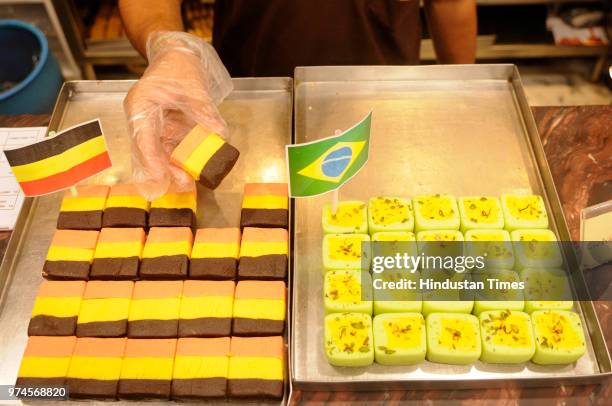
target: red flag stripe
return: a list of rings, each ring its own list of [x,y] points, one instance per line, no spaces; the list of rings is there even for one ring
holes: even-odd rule
[[[49,193],[70,187],[81,181],[111,166],[112,164],[107,150],[106,151],[86,161],[80,163],[68,170],[48,177],[27,182],[21,182],[20,184],[25,195],[28,196],[35,196]]]

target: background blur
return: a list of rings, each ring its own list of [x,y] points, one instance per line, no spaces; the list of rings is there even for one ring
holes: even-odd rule
[[[478,0],[478,42],[477,57],[479,63],[514,63],[519,66],[530,105],[567,105],[610,104],[612,100],[610,69],[612,49],[608,40],[612,35],[612,0]],[[39,28],[47,37],[52,54],[59,63],[64,80],[81,79],[126,79],[139,77],[144,68],[144,61],[131,46],[124,33],[116,0],[0,0],[0,19],[17,19],[26,21]],[[214,22],[214,0],[183,0],[183,19],[189,32],[210,40]],[[424,30],[421,51],[422,64],[434,63],[435,57],[426,24],[422,24]],[[12,83],[1,83],[0,92]]]

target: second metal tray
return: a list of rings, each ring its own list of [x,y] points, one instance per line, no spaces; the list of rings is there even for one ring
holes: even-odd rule
[[[367,200],[370,196],[385,195],[412,197],[419,194],[449,193],[455,196],[512,193],[536,193],[544,196],[552,222],[551,226],[561,240],[569,241],[569,234],[533,118],[523,92],[517,69],[512,65],[474,65],[468,66],[376,67],[327,67],[297,68],[295,76],[295,142],[302,143],[332,135],[337,128],[346,129],[373,110],[370,156],[367,166],[340,190],[340,200]],[[292,323],[292,370],[295,387],[306,390],[351,390],[488,387],[505,385],[509,381],[523,386],[557,385],[563,382],[594,382],[611,374],[610,358],[592,303],[583,301],[577,306],[588,332],[588,352],[576,364],[562,366],[539,366],[529,363],[524,366],[494,365],[477,362],[470,366],[455,366],[424,362],[415,366],[385,366],[377,364],[362,368],[336,368],[328,363],[324,354],[321,247],[321,206],[330,200],[329,195],[295,201],[293,318]]]

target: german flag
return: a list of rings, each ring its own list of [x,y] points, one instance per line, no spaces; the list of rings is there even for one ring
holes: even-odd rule
[[[68,188],[89,177],[103,170],[112,166],[99,120],[94,120],[61,132],[53,137],[21,148],[3,151],[17,180],[26,196],[35,196],[42,195]]]

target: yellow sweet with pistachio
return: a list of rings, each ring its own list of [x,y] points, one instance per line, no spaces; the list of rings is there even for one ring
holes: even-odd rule
[[[520,273],[520,278],[525,284],[525,311],[530,314],[539,310],[572,310],[573,306],[573,296],[566,271],[559,269],[545,269],[525,268]]]
[[[335,313],[325,316],[324,327],[325,332],[324,336],[325,352],[330,364],[336,366],[340,366],[357,367],[370,365],[374,359],[372,327],[371,316],[361,313]]]
[[[456,200],[453,196],[447,195],[432,195],[418,196],[413,199],[413,203],[415,220],[415,231],[428,230],[458,230],[460,227],[460,218]]]
[[[418,287],[420,277],[420,273],[416,271],[412,273],[405,270],[394,270],[386,269],[380,273],[373,273],[372,279],[373,281],[374,314],[378,315],[386,313],[421,313],[423,304],[421,292],[417,289],[395,289],[388,287],[390,282],[396,284],[404,280],[408,281]]]
[[[508,364],[523,363],[529,361],[535,353],[535,342],[530,317],[525,313],[518,311],[500,310],[482,312],[479,317],[482,341],[482,354],[480,358],[481,361],[491,363],[504,363]]]
[[[476,292],[475,297],[473,313],[477,316],[483,312],[494,310],[506,310],[523,311],[524,307],[524,297],[519,276],[515,271],[503,269],[485,269],[481,270],[472,270],[472,280],[484,283],[484,289]],[[489,281],[496,280],[495,284],[491,285]]]
[[[561,266],[563,261],[556,235],[551,230],[545,229],[523,229],[511,231],[511,237],[515,252],[515,269],[520,270],[527,268],[557,268]]]
[[[370,251],[370,237],[366,234],[326,234],[323,240],[323,264],[325,270],[346,269],[362,269],[362,265],[367,266],[364,270],[369,269]],[[362,256],[364,257],[362,263]]]
[[[508,231],[501,229],[472,229],[465,232],[465,250],[467,256],[476,257],[483,257],[487,269],[513,269],[515,261],[513,248],[510,235]]]
[[[335,213],[330,204],[326,204],[323,208],[322,223],[323,229],[325,233],[368,233],[368,222],[367,207],[365,203],[361,201],[342,201],[337,204]]]
[[[412,201],[396,197],[378,196],[370,199],[368,206],[368,222],[370,233],[385,231],[412,231],[414,227],[414,218],[412,206]]]
[[[407,365],[419,363],[425,359],[426,351],[426,338],[425,322],[423,316],[417,313],[389,313],[376,316],[373,323],[373,327],[375,347],[375,361],[384,365]]]
[[[577,361],[586,351],[586,347],[584,333],[580,318],[577,313],[566,311],[545,310],[533,312],[531,316],[535,336],[536,346],[536,351],[534,356],[532,362],[545,365],[556,364],[567,364]]]
[[[372,281],[369,273],[356,270],[336,270],[325,273],[323,287],[324,305],[326,313],[351,312],[362,313],[372,315]]]
[[[543,199],[538,195],[516,195],[504,194],[501,201],[505,224],[505,228],[510,231],[523,228],[539,229],[548,227],[548,217]]]
[[[472,363],[480,357],[481,353],[481,342],[479,324],[478,320],[475,316],[466,314],[440,313],[432,313],[427,318],[427,359],[433,362],[464,365]]]
[[[454,257],[462,255],[464,238],[461,232],[456,230],[430,230],[426,231],[421,231],[417,233],[417,245],[419,254],[431,257],[437,256],[442,257],[450,256]]]
[[[497,197],[489,196],[471,196],[459,198],[458,204],[461,218],[461,230],[464,232],[473,229],[502,229],[504,226],[504,219],[500,201]]]

